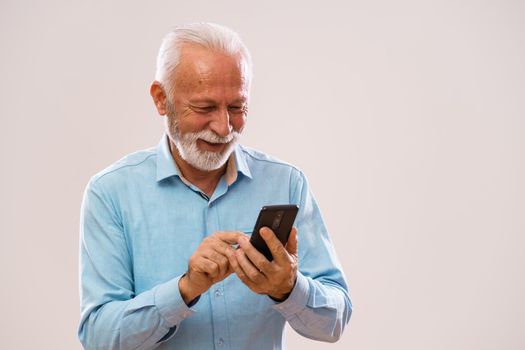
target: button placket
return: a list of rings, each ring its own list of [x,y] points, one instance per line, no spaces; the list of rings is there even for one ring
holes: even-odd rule
[[[214,343],[216,348],[229,349],[231,345],[229,343],[229,335],[227,314],[227,309],[225,297],[225,293],[223,285],[223,280],[214,285],[209,291],[209,295],[212,312],[212,323],[214,338]],[[217,202],[211,200],[208,204],[207,208],[206,225],[207,232],[210,234],[221,230],[217,204],[221,202]]]

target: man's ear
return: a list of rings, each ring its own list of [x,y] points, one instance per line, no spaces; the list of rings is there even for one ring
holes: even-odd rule
[[[167,111],[166,104],[166,93],[163,87],[160,82],[157,81],[153,81],[150,88],[150,94],[152,98],[159,115],[163,116],[166,115]]]

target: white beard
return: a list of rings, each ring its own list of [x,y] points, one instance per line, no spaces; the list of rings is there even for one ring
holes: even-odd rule
[[[223,137],[219,136],[212,131],[208,129],[193,133],[188,133],[182,134],[179,129],[177,117],[172,113],[166,114],[166,130],[169,138],[175,145],[181,157],[192,166],[200,170],[206,171],[210,171],[218,169],[225,164],[234,149],[240,138],[240,132],[233,131],[227,136]],[[225,148],[221,152],[203,151],[198,148],[197,143],[199,139],[212,143],[222,143],[227,144]]]

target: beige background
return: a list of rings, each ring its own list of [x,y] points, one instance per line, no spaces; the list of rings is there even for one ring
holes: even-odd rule
[[[2,0],[0,7],[0,154],[2,162],[0,176],[0,349],[81,349],[75,335],[79,317],[77,260],[79,209],[83,189],[91,175],[131,151],[157,144],[163,128],[148,95],[157,50],[164,33],[175,24],[203,20],[226,24],[239,32],[254,55],[255,71],[250,118],[243,142],[294,163],[307,173],[322,209],[350,283],[355,309],[351,322],[339,343],[323,345],[287,331],[289,349],[525,349],[525,286],[525,141],[525,5],[524,1],[386,0],[332,2],[274,1],[31,1]]]

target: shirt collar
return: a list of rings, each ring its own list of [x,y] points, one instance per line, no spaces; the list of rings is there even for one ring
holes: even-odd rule
[[[156,178],[157,182],[169,177],[176,175],[176,176],[180,176],[179,170],[171,154],[169,146],[168,138],[166,134],[164,134],[161,139],[156,150],[157,156],[156,173],[157,171]]]
[[[232,154],[234,155],[236,171],[251,179],[252,175],[247,162],[245,153],[243,152],[242,147],[241,145],[237,144],[235,147],[234,151]]]
[[[156,173],[156,181],[158,182],[172,176],[178,176],[182,179],[183,178],[172,156],[170,149],[168,136],[164,133],[156,149],[157,158]],[[252,177],[250,170],[247,163],[245,154],[242,151],[240,145],[236,145],[231,157],[235,159],[232,163],[232,158],[228,159],[227,172],[230,173],[240,173],[250,178]],[[232,180],[230,184],[236,181],[237,176],[233,175],[234,176],[226,176]]]

